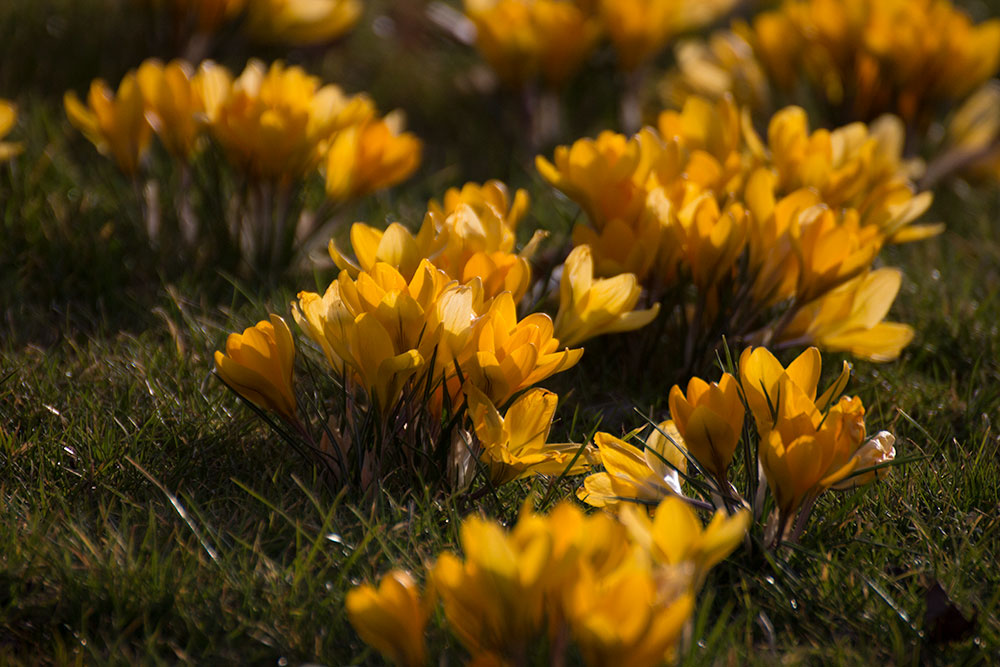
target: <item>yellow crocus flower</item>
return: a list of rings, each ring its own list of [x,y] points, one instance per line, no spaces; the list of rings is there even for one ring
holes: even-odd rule
[[[530,389],[513,402],[502,417],[487,396],[473,386],[468,386],[465,390],[468,403],[468,412],[482,449],[481,459],[488,467],[492,484],[499,485],[534,474],[551,475],[576,475],[590,469],[592,455],[588,448],[572,443],[554,444],[547,441],[558,399],[557,395],[547,390],[538,388]]]
[[[248,32],[253,38],[266,43],[279,43],[304,46],[332,41],[349,31],[357,22],[364,7],[359,0],[246,0],[248,4],[246,26]]]
[[[296,402],[292,388],[293,380],[294,343],[287,325],[279,315],[270,314],[270,321],[262,321],[240,334],[232,333],[227,337],[225,353],[216,350],[214,357],[218,375],[239,394],[262,409],[273,411],[289,421],[296,421]]]
[[[320,81],[297,66],[287,67],[279,61],[267,68],[261,61],[251,60],[241,74],[232,84],[228,94],[215,109],[210,129],[233,163],[255,178],[282,181],[303,176],[316,168],[325,152],[335,132],[368,120],[376,114],[372,103],[364,96],[347,96],[335,85],[320,86]]]
[[[636,330],[649,324],[659,312],[659,303],[646,310],[634,310],[642,292],[635,275],[626,273],[605,279],[595,279],[592,254],[589,246],[583,245],[573,249],[563,265],[563,271],[560,281],[560,303],[554,326],[556,337],[566,346],[577,345],[588,339],[605,334]]]
[[[678,2],[674,0],[600,0],[600,14],[612,42],[618,54],[620,66],[624,69],[632,72],[663,49],[671,38],[680,32],[701,26],[711,22],[729,10],[735,4],[735,0],[713,0],[709,2]]]
[[[445,193],[442,204],[432,198],[428,205],[428,210],[444,219],[457,211],[460,205],[465,204],[470,206],[480,217],[485,214],[485,209],[492,209],[494,216],[502,222],[504,227],[514,233],[530,206],[530,196],[526,190],[518,189],[511,200],[509,189],[504,183],[498,180],[491,180],[481,184],[469,182],[459,188],[449,188]],[[509,250],[511,248],[496,248]]]
[[[561,343],[554,335],[552,319],[544,313],[534,313],[518,321],[513,298],[509,292],[503,292],[494,298],[487,311],[478,321],[472,344],[474,353],[462,370],[468,377],[470,382],[486,394],[495,405],[502,405],[519,390],[533,385],[555,373],[566,370],[579,362],[583,349],[561,349]]]
[[[720,210],[715,197],[710,193],[706,192],[695,196],[678,212],[677,219],[682,246],[682,259],[690,270],[694,282],[702,292],[706,291],[730,273],[746,243],[748,226],[746,211],[740,203],[730,203],[724,210]]]
[[[877,227],[871,226],[861,227],[857,211],[849,208],[841,217],[825,206],[821,205],[803,211],[791,220],[790,235],[795,253],[799,260],[799,271],[795,298],[801,303],[807,303],[866,271],[882,247],[882,237]]]
[[[685,624],[694,610],[694,595],[688,589],[686,572],[648,566],[637,554],[609,573],[600,576],[587,567],[580,568],[578,578],[569,585],[567,606],[571,633],[587,665],[602,667],[625,665],[640,667],[655,667],[672,660],[675,648]]]
[[[152,129],[145,115],[145,107],[141,90],[135,72],[129,72],[122,79],[115,94],[102,79],[92,81],[85,107],[74,92],[67,92],[64,97],[64,104],[69,121],[103,154],[111,154],[122,171],[129,175],[134,175],[152,139]]]
[[[622,519],[635,541],[647,549],[655,561],[672,566],[679,566],[689,563],[694,569],[693,589],[697,590],[701,586],[708,571],[732,553],[744,538],[751,523],[751,513],[744,508],[731,515],[722,510],[716,511],[708,526],[703,526],[696,513],[684,499],[676,496],[668,496],[662,500],[654,510],[652,520],[646,511],[633,507],[625,507],[622,513]]]
[[[10,102],[0,98],[0,140],[1,140],[10,132],[17,120],[17,114],[16,107]],[[0,141],[0,164],[14,157],[22,152],[23,146],[19,143]]]
[[[567,0],[464,0],[464,11],[476,28],[476,46],[504,84],[515,87],[524,85],[540,74],[550,86],[559,86],[572,76],[592,49],[600,32],[600,23],[575,3]]]
[[[421,667],[426,664],[426,649],[424,631],[431,609],[421,596],[418,586],[410,573],[402,570],[393,570],[382,577],[377,589],[369,584],[363,584],[348,591],[345,603],[348,619],[363,640],[392,662],[403,667]]]
[[[545,588],[543,576],[547,571],[552,547],[552,538],[544,522],[520,522],[509,535],[495,522],[473,516],[463,521],[460,532],[465,561],[447,552],[440,554],[428,573],[434,589],[440,597],[449,626],[476,661],[486,664],[502,664],[525,656],[532,641],[539,636],[542,626]]]
[[[897,358],[902,350],[915,337],[913,328],[905,324],[883,321],[900,288],[903,273],[896,268],[881,268],[859,276],[802,308],[777,338],[778,342],[814,343],[835,351],[846,351],[855,356],[876,361],[889,361]]]
[[[594,443],[605,471],[588,476],[584,481],[584,486],[577,491],[577,496],[589,505],[617,510],[630,501],[636,501],[644,503],[657,502],[670,495],[682,495],[681,483],[678,471],[687,474],[687,459],[677,446],[684,446],[684,441],[673,422],[668,420],[659,424],[650,434],[641,448],[631,445],[609,433],[597,432],[594,437]]]
[[[763,433],[775,426],[775,415],[805,413],[812,419],[819,420],[821,411],[826,409],[836,401],[846,387],[850,374],[850,365],[845,361],[838,377],[817,399],[817,389],[821,367],[821,355],[815,347],[807,348],[785,368],[765,347],[747,347],[739,358],[740,381],[749,407],[754,416],[759,433]]]
[[[740,395],[738,380],[725,372],[719,382],[708,383],[694,376],[688,382],[686,395],[677,384],[673,386],[669,394],[670,413],[688,451],[700,465],[722,482],[726,479],[728,469],[741,436],[745,411]]]
[[[194,73],[188,62],[175,60],[165,65],[154,58],[143,62],[137,72],[137,78],[146,108],[147,118],[168,152],[176,158],[184,161],[191,155],[202,132],[205,109],[197,86],[193,85]]]
[[[595,139],[581,139],[568,146],[556,147],[552,163],[542,156],[536,156],[536,168],[547,182],[580,204],[598,231],[614,219],[630,222],[638,216],[645,202],[645,185],[659,140],[653,132],[645,131],[631,138],[609,131],[604,131]]]
[[[326,193],[332,200],[343,200],[363,196],[398,183],[409,177],[417,168],[421,160],[422,144],[414,134],[402,131],[402,115],[394,112],[381,119],[373,119],[338,132],[332,141],[326,159]]]

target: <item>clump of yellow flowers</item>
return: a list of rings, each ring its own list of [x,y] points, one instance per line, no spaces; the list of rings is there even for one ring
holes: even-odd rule
[[[361,638],[385,657],[400,665],[424,665],[426,652],[425,627],[433,607],[440,600],[449,629],[468,652],[473,664],[562,663],[573,645],[588,665],[626,664],[655,666],[672,659],[707,572],[735,549],[743,539],[750,521],[749,512],[717,513],[706,528],[686,502],[673,496],[660,503],[650,518],[645,510],[625,513],[621,522],[604,513],[587,515],[568,501],[558,505],[547,515],[539,515],[526,506],[515,526],[509,532],[493,521],[474,516],[464,520],[460,529],[464,559],[446,550],[427,566],[428,593],[422,595],[411,574],[396,570],[385,575],[377,589],[365,583],[347,593],[347,616]]]
[[[833,118],[869,121],[887,112],[899,115],[907,125],[922,133],[941,107],[956,104],[1000,70],[1000,20],[993,19],[977,24],[949,0],[786,0],[775,9],[758,14],[749,21],[735,21],[730,30],[714,34],[707,42],[691,41],[678,47],[678,66],[665,81],[665,95],[678,102],[691,93],[713,96],[729,91],[743,103],[766,108],[773,99],[804,91],[828,104]]]
[[[856,123],[833,130],[810,130],[804,110],[791,106],[773,115],[764,138],[755,133],[746,111],[726,96],[717,102],[690,96],[680,111],[663,111],[656,123],[630,137],[609,131],[556,149],[552,160],[539,155],[535,163],[543,178],[579,204],[589,220],[573,227],[574,250],[564,269],[572,278],[573,290],[564,289],[559,318],[564,336],[585,328],[572,313],[579,308],[583,258],[598,281],[625,280],[636,288],[629,298],[630,311],[641,301],[652,308],[629,316],[645,320],[659,307],[674,325],[673,340],[683,340],[683,368],[690,372],[705,366],[722,336],[735,343],[783,346],[815,344],[876,360],[894,359],[914,335],[909,326],[882,321],[900,287],[900,272],[889,268],[871,268],[883,245],[920,239],[940,232],[941,226],[913,224],[931,203],[931,193],[917,193],[902,153],[904,127],[898,119],[887,116],[870,125]]]
[[[204,181],[190,178],[196,160],[215,160],[209,144],[217,145],[243,186],[234,193],[238,206],[218,201],[219,208],[232,214],[225,220],[194,220],[191,206],[177,205],[178,226],[185,228],[184,240],[195,247],[191,251],[204,253],[212,238],[225,237],[242,263],[237,269],[281,269],[296,258],[299,249],[325,223],[296,210],[297,190],[305,180],[321,173],[329,202],[335,203],[361,197],[408,178],[420,164],[422,144],[414,135],[403,131],[402,114],[395,112],[380,118],[371,100],[363,94],[349,95],[335,85],[325,84],[299,67],[251,60],[239,76],[209,60],[196,67],[180,59],[166,64],[150,59],[124,76],[116,93],[101,80],[93,81],[85,104],[71,91],[64,96],[68,119],[103,153],[112,155],[121,170],[138,184],[154,133],[176,164],[183,191]],[[220,196],[205,185],[205,196]]]
[[[765,531],[765,544],[774,547],[785,541],[795,541],[802,534],[816,499],[827,489],[847,489],[867,484],[888,473],[886,466],[895,459],[894,436],[884,430],[871,438],[866,438],[865,409],[859,398],[842,396],[851,372],[846,362],[832,384],[819,394],[821,359],[817,348],[808,348],[785,367],[764,347],[747,347],[739,358],[737,376],[725,372],[719,381],[707,382],[696,376],[689,381],[686,392],[675,384],[668,397],[672,420],[659,424],[643,443],[631,444],[606,433],[598,433],[594,439],[604,471],[589,475],[577,495],[588,504],[617,511],[682,495],[685,481],[709,497],[718,507],[752,507],[758,517],[765,508],[764,484],[771,490],[772,510]],[[729,482],[729,471],[742,443],[747,473],[759,470],[759,480],[752,473],[744,496]],[[756,429],[756,456],[751,456],[751,444],[743,423],[748,413]]]

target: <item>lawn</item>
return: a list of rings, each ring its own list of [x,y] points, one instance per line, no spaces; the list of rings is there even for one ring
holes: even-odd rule
[[[461,518],[477,513],[511,523],[528,497],[543,510],[575,494],[581,478],[540,477],[516,481],[488,494],[453,493],[399,470],[361,494],[292,449],[216,376],[213,355],[227,337],[276,312],[292,323],[289,305],[300,289],[322,291],[337,274],[321,244],[308,261],[283,271],[254,275],[230,265],[192,262],[147,238],[149,187],[124,176],[70,125],[62,105],[65,90],[83,95],[94,77],[116,81],[145,58],[177,55],[177,41],[138,1],[10,0],[0,10],[0,96],[16,101],[20,117],[10,139],[23,143],[24,153],[0,167],[0,637],[0,664],[381,664],[347,621],[344,598],[350,588],[399,567],[418,573],[443,549],[457,550]],[[941,182],[924,221],[944,221],[947,230],[925,241],[889,246],[878,261],[905,274],[891,319],[912,325],[917,335],[896,361],[876,363],[824,350],[824,387],[845,358],[854,366],[848,393],[864,400],[868,430],[895,433],[898,465],[883,479],[856,491],[823,494],[801,541],[772,551],[742,547],[710,572],[677,655],[678,664],[994,664],[1000,660],[1000,439],[1000,277],[1000,188],[995,181],[957,177]],[[532,207],[519,233],[522,244],[537,227],[552,233],[536,260],[539,268],[554,266],[580,210],[538,176],[514,96],[481,88],[484,66],[475,52],[426,23],[422,0],[372,0],[354,31],[328,48],[254,47],[230,30],[211,55],[238,72],[249,55],[295,63],[351,92],[368,91],[382,113],[401,107],[425,151],[418,172],[398,186],[343,204],[333,213],[341,243],[351,222],[420,224],[428,200],[450,187],[495,178],[531,193]],[[682,355],[682,341],[638,348],[630,334],[592,341],[579,365],[542,383],[561,396],[551,441],[584,443],[598,430],[618,435],[666,414],[672,359]],[[551,156],[553,147],[616,125],[618,79],[610,56],[600,56],[564,92],[568,110],[559,136],[536,151]],[[438,611],[427,630],[430,654],[455,665],[467,656]],[[163,201],[178,190],[166,152],[154,147],[147,169],[165,184]],[[315,364],[297,368],[317,394],[333,386]],[[322,179],[309,177],[297,196],[306,204],[323,199]],[[1000,15],[997,2],[963,2],[977,20]],[[226,215],[195,196],[191,201],[199,216]]]

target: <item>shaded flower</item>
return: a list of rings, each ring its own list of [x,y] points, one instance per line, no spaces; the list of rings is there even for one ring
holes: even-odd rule
[[[87,107],[83,104],[72,90],[64,95],[64,103],[69,120],[103,154],[111,154],[122,171],[129,175],[135,174],[152,138],[152,128],[146,118],[143,96],[134,72],[129,72],[122,79],[115,94],[102,79],[93,80],[87,98]]]
[[[147,118],[169,154],[184,161],[191,155],[202,132],[204,119],[204,104],[199,94],[199,88],[193,85],[194,72],[188,62],[175,60],[165,65],[154,58],[143,62],[137,72],[137,79],[145,103]]]
[[[740,394],[738,380],[725,372],[719,382],[707,383],[699,378],[693,376],[687,386],[686,395],[677,384],[670,389],[669,399],[670,413],[688,451],[700,465],[722,482],[726,479],[728,469],[741,436],[745,410]]]
[[[225,353],[217,350],[214,355],[217,372],[221,379],[243,397],[263,409],[273,411],[289,421],[296,421],[296,402],[292,387],[293,381],[294,343],[287,325],[280,316],[272,314],[269,321],[262,321],[240,334],[232,333],[227,337]]]
[[[426,664],[426,651],[424,630],[431,611],[428,605],[422,598],[418,587],[411,574],[401,570],[393,570],[382,577],[377,589],[368,584],[363,584],[348,591],[345,604],[349,621],[362,639],[395,664],[407,667],[419,667]]]
[[[1,140],[10,132],[17,120],[17,114],[16,107],[10,102],[0,98],[0,140]],[[22,152],[23,146],[19,143],[0,141],[0,164],[14,157]]]
[[[489,467],[491,482],[496,486],[534,474],[559,475],[575,475],[587,471],[591,464],[592,452],[578,444],[571,443],[555,444],[547,441],[558,399],[557,395],[545,389],[536,388],[528,390],[510,405],[502,418],[493,403],[480,391],[472,385],[465,389],[468,402],[468,412],[482,449],[481,460]]]

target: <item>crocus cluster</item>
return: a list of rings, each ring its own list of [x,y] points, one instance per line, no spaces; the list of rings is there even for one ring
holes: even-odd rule
[[[730,10],[736,3],[732,0],[714,0],[707,2],[665,0],[464,0],[465,13],[475,27],[476,46],[503,82],[516,88],[539,78],[552,87],[559,87],[576,72],[605,34],[617,52],[620,68],[629,71],[637,69],[666,47],[672,37],[680,33],[709,23]]]
[[[207,134],[220,145],[233,165],[252,179],[275,181],[298,180],[318,168],[325,168],[328,193],[342,200],[391,185],[409,176],[420,161],[420,141],[401,130],[398,113],[380,119],[372,102],[365,95],[348,95],[335,85],[325,85],[299,67],[251,60],[239,77],[212,61],[204,61],[196,68],[181,59],[166,64],[148,59],[136,71],[125,74],[116,93],[102,80],[92,82],[85,106],[72,91],[65,95],[66,110],[71,122],[103,153],[111,153],[124,173],[135,174],[155,132],[169,153],[180,160],[187,160],[202,147]]]
[[[514,232],[529,203],[523,190],[511,197],[505,185],[495,181],[447,191],[442,203],[433,200],[416,235],[397,222],[382,231],[359,222],[351,228],[352,259],[331,242],[330,253],[342,270],[323,293],[300,292],[292,307],[295,320],[324,356],[329,371],[350,398],[350,414],[379,424],[370,465],[380,469],[395,460],[388,442],[406,430],[413,449],[447,450],[447,459],[435,462],[463,487],[480,463],[490,484],[499,485],[531,474],[574,474],[585,471],[595,458],[592,448],[572,443],[547,442],[558,398],[554,393],[532,386],[578,363],[583,349],[567,349],[555,327],[565,330],[574,342],[602,333],[644,326],[657,311],[633,312],[639,290],[633,279],[594,280],[587,259],[569,261],[562,292],[576,305],[559,311],[556,324],[547,313],[518,314],[518,307],[532,282],[529,257],[540,236],[516,252]],[[227,343],[227,354],[217,353],[217,372],[231,387],[260,408],[276,413],[302,433],[306,428],[289,403],[291,372],[282,365],[284,357],[265,352],[265,339],[255,334],[251,345],[261,353],[249,356]],[[413,423],[437,423],[421,440]],[[351,467],[345,459],[366,454],[339,452],[341,473]],[[442,420],[451,424],[449,433],[442,432]],[[448,438],[448,447],[440,447],[440,438]],[[238,370],[240,366],[256,372],[252,375]]]
[[[441,602],[448,628],[469,653],[473,664],[561,664],[571,650],[577,651],[587,665],[658,665],[672,658],[706,573],[735,549],[744,537],[751,517],[745,510],[730,516],[718,511],[707,528],[684,501],[676,497],[663,500],[650,517],[645,510],[624,513],[621,523],[605,513],[586,515],[568,501],[558,505],[545,517],[525,508],[516,524],[509,532],[493,521],[474,516],[463,521],[460,534],[464,559],[447,551],[427,566],[428,587],[434,594],[422,594],[411,574],[395,570],[384,576],[378,588],[364,584],[347,593],[347,616],[361,638],[385,657],[399,665],[425,665],[425,626],[437,599]]]
[[[167,5],[179,30],[187,29],[202,35],[214,33],[229,23],[238,24],[251,38],[262,43],[277,43],[303,46],[331,41],[349,31],[361,16],[362,4],[357,0],[165,0],[145,0],[153,3]]]
[[[869,126],[857,123],[833,130],[810,130],[804,110],[791,106],[772,116],[765,138],[755,133],[745,113],[728,98],[715,102],[691,96],[680,111],[663,111],[655,127],[646,127],[632,137],[608,131],[557,149],[552,160],[539,156],[535,162],[543,178],[579,204],[589,220],[573,228],[574,260],[591,262],[596,276],[609,280],[632,274],[628,284],[645,286],[647,303],[667,295],[663,310],[686,322],[676,339],[686,340],[685,357],[689,368],[695,369],[722,334],[732,341],[785,345],[813,343],[877,360],[894,359],[913,336],[908,326],[882,322],[901,284],[897,269],[871,269],[883,245],[919,239],[939,232],[941,226],[912,224],[930,206],[931,194],[917,193],[902,155],[904,130],[900,121],[888,116]]]
[[[783,538],[792,542],[802,534],[815,500],[827,489],[849,489],[866,484],[889,472],[883,466],[895,458],[894,435],[884,431],[869,439],[866,435],[864,406],[859,398],[842,396],[851,372],[846,362],[836,380],[820,394],[818,388],[822,361],[817,348],[808,348],[785,368],[765,347],[746,348],[739,360],[738,378],[725,372],[718,381],[708,382],[693,376],[685,391],[675,384],[668,397],[672,421],[661,423],[643,443],[631,444],[603,432],[594,437],[605,471],[588,476],[577,495],[591,505],[619,510],[635,503],[650,503],[683,494],[681,478],[694,482],[695,470],[703,477],[711,501],[720,506],[752,505],[760,513],[764,496],[749,488],[745,500],[729,481],[729,472],[741,442],[745,443],[744,421],[748,412],[756,428],[757,458],[745,464],[759,468],[775,502],[765,533],[766,543],[777,546]]]
[[[181,59],[166,64],[148,59],[134,72],[126,73],[115,93],[102,79],[92,82],[85,105],[72,91],[64,96],[68,119],[103,153],[111,155],[124,173],[137,180],[155,134],[177,165],[184,183],[192,165],[211,143],[218,147],[245,187],[232,195],[240,206],[217,201],[220,210],[232,211],[231,220],[186,221],[195,230],[221,226],[248,266],[255,269],[282,268],[295,257],[296,247],[322,224],[310,226],[295,218],[293,188],[318,172],[324,175],[328,201],[336,203],[361,197],[407,179],[420,164],[422,144],[414,135],[402,131],[403,119],[398,111],[381,118],[367,95],[348,95],[336,85],[325,84],[299,67],[251,60],[239,77],[212,61],[204,61],[196,68]],[[209,231],[195,232],[187,240],[200,250]],[[190,185],[206,188],[205,196],[221,196],[199,180]],[[178,217],[192,208],[180,205]]]
[[[786,0],[776,9],[760,13],[750,21],[734,21],[731,30],[715,34],[706,42],[692,42],[679,49],[677,70],[668,79],[669,96],[681,99],[688,91],[709,96],[732,91],[743,103],[766,105],[771,97],[807,88],[814,98],[824,100],[835,112],[835,117],[871,120],[886,112],[896,113],[909,125],[923,129],[940,107],[961,100],[1000,69],[1000,19],[976,24],[949,0]]]

